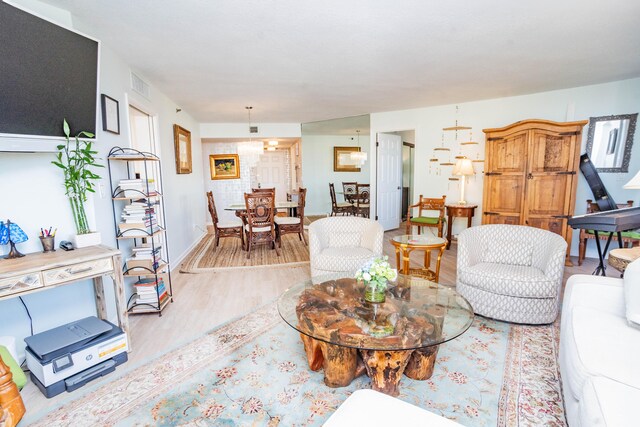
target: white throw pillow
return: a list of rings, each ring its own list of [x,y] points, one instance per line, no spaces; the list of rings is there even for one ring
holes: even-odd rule
[[[350,232],[334,232],[329,234],[329,247],[356,247],[360,246],[361,237],[360,233]]]
[[[637,259],[628,265],[624,274],[624,292],[626,311],[626,318],[630,325],[640,328],[640,259]]]
[[[531,266],[532,262],[533,246],[531,243],[523,241],[514,241],[496,240],[486,247],[483,256],[483,262],[491,263],[526,266]]]

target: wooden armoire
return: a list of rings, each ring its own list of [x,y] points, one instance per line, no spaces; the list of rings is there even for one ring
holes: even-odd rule
[[[566,122],[562,123],[533,119],[516,122],[506,127],[482,130],[486,135],[485,173],[484,182],[482,224],[512,224],[527,225],[552,231],[564,237],[571,248],[571,230],[566,223],[574,212],[582,129],[589,121]]]

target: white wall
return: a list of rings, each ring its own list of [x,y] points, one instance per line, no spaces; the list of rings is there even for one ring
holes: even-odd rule
[[[640,109],[640,78],[602,84],[540,93],[528,95],[459,104],[459,124],[473,127],[474,139],[481,141],[480,153],[484,153],[484,135],[481,129],[501,127],[520,120],[535,118],[559,121],[581,120],[597,116],[634,113]],[[450,200],[457,200],[459,193],[458,185],[448,187],[447,174],[439,177],[428,174],[428,160],[434,147],[440,144],[443,127],[450,126],[455,122],[455,105],[442,106],[371,114],[371,147],[375,146],[375,133],[409,129],[415,129],[416,134],[414,194],[429,196],[447,195]],[[638,203],[640,190],[622,190],[622,186],[640,169],[640,126],[636,132],[629,173],[625,174],[600,173],[606,187],[617,202],[633,199]],[[479,204],[473,224],[481,224],[482,198],[482,174],[477,174],[468,184],[465,198],[470,202]],[[585,179],[579,173],[575,214],[585,213],[587,199],[593,198]],[[465,227],[462,220],[454,224],[454,235]],[[585,152],[588,124],[583,131],[583,139],[581,152]],[[578,241],[574,235],[571,254],[577,254]],[[593,245],[589,245],[589,256],[594,256]],[[476,163],[476,172],[482,169]]]
[[[113,146],[129,146],[127,99],[157,118],[157,131],[163,163],[164,186],[170,254],[174,269],[179,260],[200,237],[205,224],[200,137],[198,123],[185,112],[175,113],[175,103],[151,86],[151,100],[147,100],[130,93],[130,68],[105,45],[101,43],[99,92],[104,93],[119,101],[121,133],[117,135],[102,131],[101,121],[97,123],[96,147],[106,167],[106,155]],[[57,240],[67,239],[75,232],[69,204],[64,194],[62,175],[50,162],[53,158],[52,153],[0,153],[0,189],[4,200],[0,208],[0,219],[9,218],[17,223],[28,233],[30,240],[18,247],[25,253],[41,251],[37,233],[40,227],[51,226],[58,229]],[[91,282],[84,282],[23,297],[34,319],[34,331],[37,332],[96,313]],[[102,178],[98,185],[103,194],[98,194],[86,204],[92,228],[102,233],[103,244],[115,246],[112,205],[109,196],[108,174],[106,169],[99,172]],[[29,326],[28,319],[19,300],[15,298],[0,302],[0,335],[13,335],[20,342],[28,334]],[[172,127],[175,122],[192,131],[193,174],[176,175]],[[67,12],[33,0],[14,1],[51,18],[68,24],[72,20]],[[105,280],[110,320],[115,318],[110,280]],[[90,36],[92,31],[74,20],[73,27]],[[0,247],[0,255],[6,253],[6,247]]]
[[[238,154],[238,143],[234,142],[204,142],[202,145],[202,158],[204,186],[204,191],[212,191],[217,212],[221,222],[230,221],[236,219],[235,212],[225,210],[226,207],[232,204],[245,204],[244,193],[251,192],[251,168],[256,165],[260,158],[260,154],[239,154],[240,175],[240,179],[212,180],[210,174],[209,156],[213,154]],[[207,210],[207,223],[212,223]],[[262,140],[252,143],[262,146]]]
[[[357,146],[357,142],[353,136],[319,135],[304,135],[302,139],[302,186],[307,188],[305,215],[322,215],[331,213],[331,202],[329,190],[329,183],[334,183],[336,193],[342,191],[342,182],[349,182],[370,183],[370,151],[366,144],[367,139],[366,135],[361,137],[361,150],[368,153],[368,159],[362,167],[360,172],[333,172],[333,154],[335,146]],[[337,202],[344,201],[342,195],[337,194]]]

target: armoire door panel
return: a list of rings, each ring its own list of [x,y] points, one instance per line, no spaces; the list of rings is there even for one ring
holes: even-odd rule
[[[487,148],[486,159],[488,159],[488,167],[487,172],[499,173],[520,172],[524,173],[526,166],[527,138],[527,132],[519,132],[499,139],[487,141]]]
[[[529,150],[529,172],[533,173],[542,172],[558,172],[571,170],[573,168],[574,158],[573,145],[572,140],[573,136],[562,136],[547,131],[535,130],[534,129]]]
[[[520,215],[511,215],[489,214],[484,214],[483,217],[483,224],[499,224],[520,225]]]
[[[525,224],[530,226],[547,230],[556,233],[564,238],[567,228],[567,221],[566,219],[542,217],[529,217],[525,222]]]
[[[522,211],[522,196],[524,177],[519,175],[499,175],[495,176],[484,176],[487,181],[489,194],[488,203],[484,206],[484,210],[501,213],[509,213],[520,214]]]
[[[566,215],[566,211],[568,196],[567,191],[569,187],[566,182],[570,179],[569,175],[554,174],[552,175],[533,175],[527,181],[527,200],[525,209],[528,215],[535,216],[543,216]]]

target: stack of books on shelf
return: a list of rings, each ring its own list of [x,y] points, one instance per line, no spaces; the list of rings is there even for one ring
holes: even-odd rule
[[[161,277],[156,278],[148,278],[140,280],[134,284],[137,296],[136,295],[135,303],[131,309],[131,312],[148,310],[150,306],[156,309],[160,309],[169,297],[164,281]]]
[[[120,234],[125,237],[138,236],[147,236],[158,230],[158,225],[154,206],[144,202],[132,202],[124,208],[121,215],[122,222],[119,224]]]
[[[155,273],[162,263],[161,254],[161,246],[141,245],[143,246],[132,247],[132,256],[127,261],[127,274],[144,274]]]
[[[119,183],[120,192],[119,197],[135,198],[150,197],[158,195],[156,188],[154,179],[142,180],[144,179],[122,179]]]

